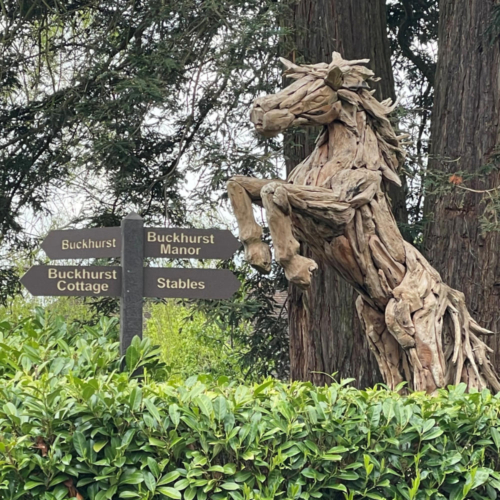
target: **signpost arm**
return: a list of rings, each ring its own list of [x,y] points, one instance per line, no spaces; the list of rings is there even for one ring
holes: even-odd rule
[[[144,269],[143,265],[144,253],[144,239],[143,220],[137,213],[131,213],[122,220],[121,227],[122,247],[121,251],[122,279],[122,291],[120,305],[120,351],[121,355],[125,355],[127,348],[129,347],[134,336],[138,336],[142,338],[143,320],[143,279]]]

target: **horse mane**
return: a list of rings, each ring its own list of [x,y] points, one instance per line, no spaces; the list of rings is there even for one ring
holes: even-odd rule
[[[334,121],[340,122],[359,137],[360,133],[357,126],[355,112],[364,111],[375,135],[385,164],[380,167],[386,179],[396,184],[401,185],[397,172],[403,164],[406,156],[400,141],[408,135],[401,135],[397,136],[387,116],[399,105],[397,101],[393,103],[390,98],[380,102],[373,96],[376,90],[370,90],[369,83],[379,81],[372,70],[361,64],[369,63],[368,59],[347,61],[343,59],[339,53],[333,52],[331,64],[322,63],[309,65],[297,65],[285,59],[280,58],[286,69],[284,73],[287,77],[297,80],[309,75],[317,79],[321,79],[337,93],[338,99],[337,104],[343,108]]]

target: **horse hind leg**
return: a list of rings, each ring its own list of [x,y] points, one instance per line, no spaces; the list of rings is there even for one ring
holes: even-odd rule
[[[300,245],[293,235],[292,231],[291,208],[288,198],[286,186],[279,183],[270,183],[263,187],[261,191],[261,196],[264,207],[266,209],[267,219],[274,245],[276,259],[284,269],[287,279],[302,288],[308,288],[311,283],[312,274],[318,267],[316,263],[311,259],[299,255]]]
[[[262,229],[255,220],[252,204],[252,201],[258,201],[258,195],[265,181],[248,177],[237,176],[229,180],[227,184],[227,189],[229,197],[239,228],[239,236],[244,246],[245,256],[245,260],[260,273],[267,274],[271,271],[271,253],[268,245],[262,241]]]
[[[385,310],[385,320],[390,332],[407,354],[412,376],[414,390],[432,393],[450,383],[455,384],[466,382],[469,389],[481,390],[487,387],[500,392],[500,384],[488,357],[489,347],[477,336],[492,333],[477,324],[471,317],[466,306],[464,295],[444,284],[438,274],[418,251],[406,243],[407,271],[405,277],[399,286],[393,289],[393,297],[389,302]]]
[[[360,295],[356,301],[356,309],[369,345],[370,350],[374,353],[381,373],[384,380],[389,389],[393,390],[404,380],[402,372],[408,377],[408,365],[405,353],[397,341],[389,331],[385,319],[384,313],[378,310],[370,304]]]

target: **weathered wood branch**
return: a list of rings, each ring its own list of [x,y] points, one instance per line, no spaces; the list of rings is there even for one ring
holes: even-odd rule
[[[324,125],[313,153],[292,171],[287,181],[233,177],[228,184],[229,196],[238,222],[247,260],[262,273],[270,269],[270,250],[261,240],[261,230],[254,220],[251,203],[261,203],[266,210],[276,259],[283,266],[287,279],[306,289],[317,266],[315,261],[299,255],[300,241],[306,242],[318,258],[328,263],[360,293],[356,306],[370,346],[376,357],[385,381],[391,389],[406,379],[413,389],[431,393],[450,383],[466,382],[469,388],[500,390],[500,384],[488,358],[488,348],[477,336],[492,333],[477,324],[470,316],[462,294],[443,283],[439,274],[415,248],[403,240],[391,211],[387,191],[389,183],[400,185],[397,172],[406,157],[399,141],[405,136],[397,136],[386,117],[395,107],[390,101],[378,102],[368,89],[368,82],[374,80],[373,72],[360,65],[367,61],[345,61],[335,52],[331,64],[298,66],[285,60],[286,73],[297,81],[278,94],[257,99],[251,117],[258,131],[266,135],[274,135],[293,125]]]

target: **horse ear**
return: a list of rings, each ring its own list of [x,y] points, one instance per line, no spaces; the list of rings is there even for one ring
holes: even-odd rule
[[[284,66],[286,71],[295,72],[298,70],[300,72],[302,72],[300,66],[299,66],[288,60],[282,57],[279,57],[279,59]]]
[[[342,87],[344,79],[343,77],[343,73],[339,66],[333,64],[329,69],[327,74],[325,78],[325,83],[334,90],[337,91]]]
[[[346,61],[344,61],[344,60],[339,52],[335,52],[335,50],[332,54],[332,60],[331,65],[334,66],[332,65],[340,66],[345,65]]]

